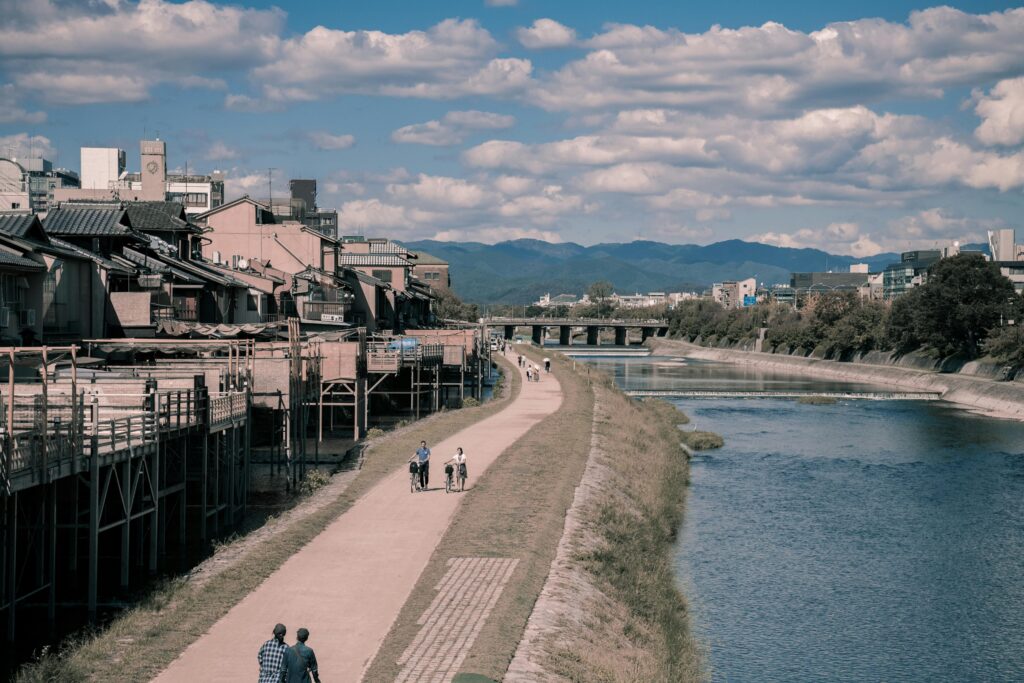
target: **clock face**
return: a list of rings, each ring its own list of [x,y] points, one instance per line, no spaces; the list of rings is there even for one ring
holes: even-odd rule
[[[156,173],[159,167],[158,162],[154,161],[150,161],[147,165],[147,170],[151,173]]]

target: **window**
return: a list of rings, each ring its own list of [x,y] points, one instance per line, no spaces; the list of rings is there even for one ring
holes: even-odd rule
[[[12,210],[16,210],[20,208],[20,203],[18,202],[12,202],[11,204],[11,208]]]
[[[185,195],[185,205],[189,207],[206,207],[208,204],[208,195],[205,193],[194,193],[190,192]]]
[[[247,310],[250,312],[258,312],[258,300],[257,295],[249,294],[247,296]]]
[[[388,283],[392,283],[392,272],[390,269],[386,270],[376,270],[372,270],[371,275],[375,278],[384,282]]]

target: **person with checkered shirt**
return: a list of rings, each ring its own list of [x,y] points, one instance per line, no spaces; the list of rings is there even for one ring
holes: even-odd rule
[[[286,627],[278,622],[273,629],[274,638],[265,642],[258,651],[258,660],[260,668],[258,683],[280,683],[284,674],[284,658],[288,648],[284,641],[286,633]]]

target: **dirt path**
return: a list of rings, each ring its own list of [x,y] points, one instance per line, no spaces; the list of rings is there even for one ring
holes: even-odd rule
[[[432,446],[431,491],[411,495],[404,467],[386,478],[215,624],[154,680],[160,681],[253,680],[257,677],[256,651],[278,621],[287,624],[289,643],[298,627],[310,629],[309,645],[315,649],[324,680],[358,681],[375,654],[452,519],[460,500],[459,494],[444,494],[442,463],[461,445],[467,454],[470,484],[508,447],[561,404],[562,392],[556,379],[548,374],[540,383],[525,383],[517,398],[502,411]]]

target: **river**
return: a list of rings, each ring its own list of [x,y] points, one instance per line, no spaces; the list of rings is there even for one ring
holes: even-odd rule
[[[699,429],[719,432],[726,440],[723,448],[693,458],[686,518],[675,556],[678,575],[694,609],[695,627],[707,650],[713,681],[1024,681],[1024,424],[975,415],[943,402],[843,400],[833,405],[806,405],[783,399],[687,399],[675,401]],[[866,387],[701,361],[679,365],[654,357],[588,361],[613,372],[625,389],[862,389]]]

